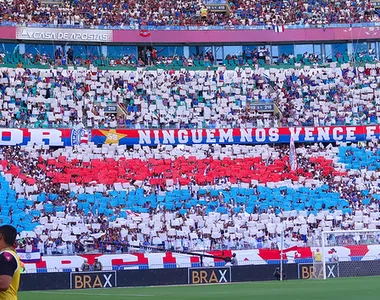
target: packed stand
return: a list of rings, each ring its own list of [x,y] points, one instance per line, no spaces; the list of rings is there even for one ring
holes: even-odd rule
[[[329,24],[342,23],[348,24],[355,23],[378,22],[378,11],[373,5],[371,1],[361,1],[357,0],[338,3],[324,0],[292,1],[288,2],[282,1],[269,2],[262,0],[251,0],[247,1],[237,0],[229,1],[227,9],[223,12],[210,12],[201,0],[182,1],[119,1],[111,3],[107,1],[66,1],[53,5],[43,5],[36,1],[23,0],[21,1],[1,1],[0,6],[0,16],[3,23],[7,24],[11,23],[31,26],[48,24],[53,26],[84,27],[96,28],[101,27],[130,28],[137,29],[142,26],[246,26],[261,25],[268,26],[285,24],[290,25],[321,26]]]
[[[303,71],[297,71],[275,70],[271,71],[271,77],[273,82],[278,77],[275,89],[278,93],[277,102],[280,109],[283,113],[283,118],[281,123],[296,126],[321,126],[378,124],[380,120],[380,113],[378,106],[380,100],[380,96],[377,78],[380,70],[378,65],[366,65],[366,67],[351,68],[348,64],[344,64],[340,68],[330,69],[311,69],[307,72]]]
[[[312,53],[305,52],[304,54],[296,54],[298,55],[282,53],[277,58],[273,58],[268,48],[261,46],[263,47],[258,47],[252,50],[248,49],[244,50],[242,54],[228,55],[224,58],[223,64],[230,68],[239,67],[249,67],[257,65],[260,66],[276,66],[278,65],[283,66],[313,66],[318,67],[322,63],[322,59],[319,55]]]
[[[243,67],[232,70],[222,66],[217,70],[194,71],[185,69],[123,71],[100,70],[96,68],[60,69],[17,69],[5,68],[1,69],[0,89],[0,98],[3,102],[0,115],[0,127],[27,127],[31,128],[66,127],[74,127],[81,124],[90,128],[215,128],[301,126],[318,126],[379,124],[380,108],[377,78],[380,72],[378,63],[355,68],[343,63],[340,67],[292,69],[267,69]],[[272,111],[259,110],[262,105],[272,105]],[[110,113],[108,107],[119,107],[119,112]],[[275,103],[279,111],[273,110]]]
[[[375,140],[366,146],[360,145],[325,146],[318,144],[297,147],[298,166],[296,170],[290,170],[288,146],[225,146],[215,145],[140,147],[128,148],[124,146],[108,145],[99,148],[91,144],[55,149],[46,146],[2,147],[0,165],[2,169],[0,200],[1,218],[4,223],[11,222],[21,230],[19,245],[20,249],[40,249],[41,253],[111,252],[127,252],[133,246],[163,246],[167,249],[187,250],[279,248],[279,232],[286,231],[285,247],[310,245],[319,246],[321,230],[338,229],[376,229],[379,225],[379,150]]]
[[[18,53],[8,54],[0,53],[0,64],[4,64],[8,67],[28,68],[33,67],[65,67],[69,66],[84,67],[89,67],[93,66],[97,67],[113,69],[123,69],[150,68],[177,69],[186,68],[195,70],[216,68],[221,65],[225,66],[229,69],[233,69],[237,67],[254,67],[258,66],[262,67],[277,66],[289,68],[293,66],[298,67],[309,66],[318,67],[324,63],[320,55],[306,52],[302,54],[283,53],[274,58],[267,47],[262,46],[252,49],[247,48],[240,53],[232,54],[228,54],[223,61],[216,60],[212,52],[208,51],[198,55],[192,54],[187,57],[183,55],[176,54],[167,56],[163,55],[155,47],[149,47],[144,50],[141,50],[137,56],[128,53],[118,56],[111,56],[97,55],[81,53],[75,53],[71,46],[65,54],[59,46],[52,57],[45,52],[33,54],[29,52],[22,54]],[[334,56],[328,59],[325,63],[334,62],[341,64],[352,62],[359,65],[364,65],[368,63],[374,63],[378,61],[376,57],[371,53],[364,53],[358,52],[353,55],[344,54],[337,52]]]
[[[174,68],[185,67],[210,67],[216,65],[217,63],[211,51],[198,55],[191,55],[188,57],[181,55],[176,55],[164,56],[153,47],[143,50],[136,56],[133,54],[126,54],[119,56],[109,56],[107,57],[103,55],[99,56],[90,54],[86,55],[83,53],[75,53],[71,46],[65,54],[59,46],[52,57],[46,52],[33,54],[29,52],[22,54],[17,53],[9,54],[0,53],[0,64],[15,65],[19,68],[28,67],[34,67],[45,66],[49,67],[72,66],[88,67],[92,65],[99,67],[125,67],[136,68],[156,66],[158,68],[163,68],[170,67]]]
[[[217,72],[211,71],[101,71],[94,68],[90,70],[80,69],[72,70],[6,69],[2,70],[1,89],[1,99],[5,101],[1,112],[0,127],[50,127],[75,126],[82,123],[86,126],[94,128],[137,127],[135,128],[162,127],[234,127],[246,124],[248,126],[274,126],[272,113],[261,113],[250,107],[250,104],[270,102],[269,93],[269,86],[260,72],[237,72],[235,76],[244,76],[247,83],[250,79],[251,84],[242,90],[234,88],[237,84],[234,79],[235,73],[222,70]],[[110,105],[120,105],[125,113],[118,117],[114,114],[106,113],[105,108]]]

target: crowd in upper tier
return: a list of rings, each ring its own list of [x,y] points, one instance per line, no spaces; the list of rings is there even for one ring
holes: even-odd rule
[[[53,56],[45,52],[33,54],[29,52],[22,54],[10,54],[0,53],[0,64],[15,65],[21,68],[25,66],[46,66],[55,67],[68,65],[86,67],[93,65],[99,67],[128,67],[133,68],[150,67],[154,66],[157,68],[186,68],[199,67],[204,69],[214,67],[218,65],[224,65],[230,68],[237,67],[250,67],[255,65],[264,66],[274,65],[293,66],[296,64],[305,65],[318,65],[322,63],[322,59],[320,55],[306,52],[302,54],[295,55],[291,53],[282,53],[276,58],[272,57],[268,48],[263,46],[252,49],[247,48],[242,53],[232,54],[227,54],[223,62],[217,61],[211,51],[196,55],[192,54],[187,57],[183,55],[174,55],[164,56],[153,47],[140,51],[139,55],[129,54],[108,57],[82,53],[75,53],[71,47],[65,55],[60,47],[57,48]],[[377,59],[371,55],[362,53],[358,53],[355,58],[358,63],[371,63]],[[333,57],[329,59],[334,62],[349,62],[351,58],[347,55],[343,55],[339,52]]]
[[[281,69],[270,69],[246,67],[237,67],[232,70],[222,66],[216,70],[193,71],[188,69],[146,70],[128,71],[100,70],[96,68],[38,69],[6,68],[0,69],[0,127],[31,127],[35,128],[62,127],[72,127],[80,124],[92,128],[111,128],[122,127],[145,128],[213,128],[303,126],[313,125],[318,126],[380,124],[380,100],[378,80],[380,73],[379,64],[368,64],[364,67],[352,67],[348,64],[343,64],[339,67],[313,67]]]
[[[241,26],[264,25],[270,26],[275,25],[293,25],[320,26],[335,23],[341,23],[350,24],[354,23],[375,22],[379,20],[379,11],[370,0],[333,1],[321,0],[289,1],[244,0],[235,0],[227,1],[228,7],[224,12],[213,12],[207,8],[201,0],[157,1],[137,0],[119,1],[102,0],[98,1],[62,0],[49,5],[32,0],[1,0],[0,5],[0,20],[4,23],[14,23],[26,25],[47,24],[55,26],[66,26],[89,27],[107,26],[137,29],[142,26]]]
[[[380,153],[377,142],[373,140],[366,145],[356,145],[325,146],[318,144],[297,146],[296,152],[297,168],[291,168],[289,146],[248,146],[234,145],[228,146],[212,145],[141,147],[128,148],[124,146],[104,145],[100,148],[90,143],[79,146],[55,149],[45,146],[1,147],[0,164],[2,171],[0,197],[1,221],[5,223],[11,222],[21,231],[19,248],[39,248],[42,253],[70,253],[87,251],[118,252],[127,251],[130,246],[163,245],[166,249],[189,250],[267,248],[277,248],[279,244],[279,233],[286,232],[285,246],[320,245],[321,230],[374,229],[380,227],[379,199],[379,167]]]

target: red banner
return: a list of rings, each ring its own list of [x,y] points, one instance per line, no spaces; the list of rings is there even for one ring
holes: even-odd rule
[[[142,130],[114,129],[108,130],[94,129],[91,133],[91,141],[98,145],[103,144],[108,144],[131,145],[137,144],[144,145],[151,145],[166,144],[170,145],[183,144],[262,144],[289,143],[292,136],[295,142],[308,142],[312,143],[319,142],[349,142],[370,141],[374,138],[380,139],[380,126],[337,126],[329,127],[294,127],[272,128],[252,128],[246,129],[242,128],[226,129],[221,128],[217,129],[181,129],[159,130]]]

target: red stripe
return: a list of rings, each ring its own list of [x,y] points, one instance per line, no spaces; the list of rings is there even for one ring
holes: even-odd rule
[[[85,255],[79,255],[82,257],[87,259],[89,264],[92,265],[94,264],[95,260],[95,258],[97,258],[103,255],[101,254],[87,254]]]
[[[119,265],[148,265],[148,258],[145,257],[144,254],[140,253],[136,254],[132,254],[137,257],[135,261],[128,261],[126,262],[122,259],[112,259],[112,266]]]
[[[198,257],[190,257],[190,262],[193,263],[199,263],[200,262],[200,258]]]
[[[62,259],[61,264],[65,265],[66,264],[71,264],[71,261],[69,260],[63,260]]]
[[[29,137],[30,139],[31,135],[31,134],[29,130],[27,129],[21,129],[23,133],[23,137],[26,138],[24,137]]]
[[[60,129],[60,130],[62,134],[62,138],[70,138],[71,136],[71,129]]]
[[[36,268],[39,269],[46,269],[47,267],[47,266],[46,262],[41,260],[42,261],[40,261],[36,263],[35,264]]]
[[[12,135],[10,131],[3,131],[2,134],[3,137],[11,137],[11,135]]]
[[[171,252],[167,252],[165,256],[163,257],[163,261],[164,265],[166,263],[175,264],[176,262],[176,258],[174,257],[173,256]]]
[[[187,159],[180,157],[172,161],[160,160],[152,159],[145,161],[138,159],[123,159],[116,161],[110,158],[105,160],[95,159],[85,168],[77,166],[75,161],[62,162],[65,167],[64,172],[49,172],[48,177],[52,178],[54,182],[61,183],[66,183],[70,182],[83,183],[94,182],[99,183],[112,184],[116,182],[125,182],[125,180],[144,180],[147,178],[161,176],[160,178],[151,178],[151,184],[166,184],[166,179],[181,180],[185,182],[190,178],[194,178],[199,185],[207,181],[212,181],[216,178],[227,176],[232,180],[239,179],[249,183],[252,180],[258,180],[263,183],[268,182],[276,182],[287,179],[298,180],[298,176],[303,176],[307,178],[312,178],[313,174],[300,168],[295,172],[289,172],[287,168],[289,161],[288,156],[281,159],[274,160],[272,164],[266,165],[261,157],[237,159],[232,160],[227,158],[222,160],[212,159],[196,159],[194,156]],[[322,157],[316,158],[314,157],[309,160],[316,164],[316,169],[325,171],[326,176],[336,171],[333,167],[333,162]],[[183,174],[188,175],[186,180],[182,177]]]

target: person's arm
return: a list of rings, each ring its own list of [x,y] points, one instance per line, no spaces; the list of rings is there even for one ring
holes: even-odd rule
[[[5,252],[0,255],[0,291],[6,291],[9,287],[12,281],[12,279],[13,275],[17,268],[17,262],[13,255],[7,252]]]
[[[6,291],[9,287],[12,281],[12,277],[7,275],[0,275],[0,291]]]

